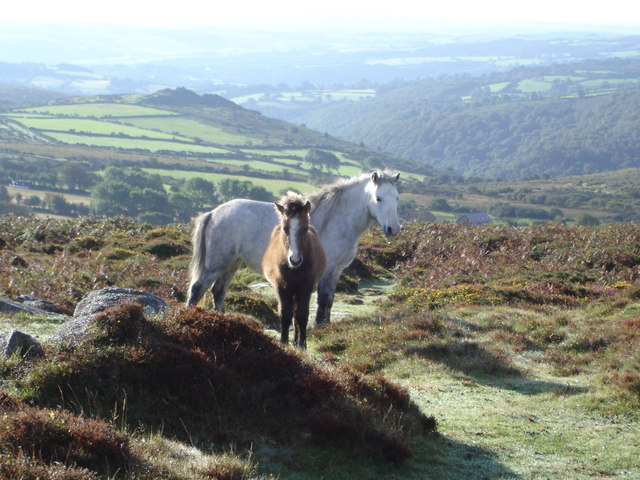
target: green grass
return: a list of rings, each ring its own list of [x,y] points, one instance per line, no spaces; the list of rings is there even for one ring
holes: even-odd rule
[[[64,321],[64,318],[56,315],[43,316],[21,313],[9,315],[0,314],[0,334],[7,333],[15,329],[32,336],[39,341],[45,340],[56,331]]]
[[[43,130],[59,132],[81,132],[89,134],[102,135],[114,135],[112,136],[124,135],[130,137],[146,137],[171,140],[176,139],[186,141],[191,141],[186,137],[181,137],[167,133],[160,132],[147,129],[139,128],[112,122],[87,119],[39,117],[41,118],[17,118],[15,119],[27,127],[39,130]]]
[[[247,176],[236,174],[231,174],[213,173],[189,171],[146,168],[143,170],[151,174],[157,174],[174,178],[188,179],[196,176],[215,183],[225,179],[230,179],[244,181],[250,181],[255,185],[264,187],[276,196],[279,196],[281,191],[287,189],[293,189],[305,193],[313,191],[314,187],[306,183],[292,181],[273,179],[265,179],[257,177]],[[237,164],[242,165],[242,160]]]
[[[228,132],[217,126],[205,124],[197,120],[183,117],[176,117],[169,120],[162,118],[142,118],[126,119],[127,122],[144,129],[155,130],[159,130],[169,134],[192,138],[199,138],[206,142],[224,145],[231,145],[244,146],[250,144],[261,144],[263,140],[247,135],[242,135]]]
[[[552,86],[551,82],[544,81],[542,80],[526,79],[519,82],[517,87],[519,91],[525,93],[544,92],[550,90]]]
[[[169,116],[176,115],[174,112],[153,108],[131,104],[121,103],[78,103],[80,104],[44,106],[18,110],[24,112],[36,113],[50,115],[76,116],[83,117],[95,117],[102,118],[110,116],[119,117],[154,116]]]
[[[99,147],[117,148],[133,150],[146,150],[151,152],[166,151],[182,153],[193,153],[210,154],[229,153],[229,151],[221,148],[194,144],[190,143],[177,143],[170,140],[164,141],[145,140],[140,138],[104,137],[57,132],[47,132],[47,135],[63,143]]]

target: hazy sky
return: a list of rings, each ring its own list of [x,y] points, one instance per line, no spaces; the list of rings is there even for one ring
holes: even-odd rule
[[[419,26],[420,22],[443,19],[485,22],[489,21],[504,22],[518,21],[587,23],[597,25],[615,25],[640,26],[640,10],[629,0],[609,0],[605,3],[580,0],[539,0],[535,2],[517,2],[513,0],[450,0],[426,2],[419,0],[328,0],[316,1],[294,0],[183,0],[176,2],[163,2],[155,0],[113,0],[98,3],[85,0],[18,0],[4,2],[0,14],[2,22],[15,21],[34,23],[99,23],[165,27],[206,26],[288,27],[367,26],[385,27]]]

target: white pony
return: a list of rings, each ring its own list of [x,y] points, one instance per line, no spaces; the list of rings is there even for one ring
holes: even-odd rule
[[[316,324],[329,322],[336,286],[341,273],[354,259],[362,235],[375,220],[380,225],[387,236],[397,235],[401,229],[397,214],[397,206],[399,195],[395,184],[400,176],[380,171],[336,182],[308,196],[312,206],[310,215],[311,223],[317,231],[326,255],[327,267],[317,287],[317,301]],[[196,305],[210,287],[216,311],[224,311],[224,299],[229,285],[237,269],[243,261],[251,269],[262,274],[262,259],[269,242],[271,233],[279,220],[272,203],[240,199],[235,199],[221,205],[196,219],[193,237],[193,255],[190,267],[191,280],[187,305]]]

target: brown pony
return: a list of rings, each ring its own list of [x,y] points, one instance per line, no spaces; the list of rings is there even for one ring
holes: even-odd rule
[[[295,345],[306,349],[306,333],[311,295],[326,268],[326,258],[316,230],[310,225],[309,214],[311,204],[298,194],[290,192],[274,205],[280,217],[280,224],[273,229],[269,243],[262,260],[262,268],[267,279],[275,289],[278,300],[278,306],[281,324],[281,343],[288,343],[289,328],[295,316]]]

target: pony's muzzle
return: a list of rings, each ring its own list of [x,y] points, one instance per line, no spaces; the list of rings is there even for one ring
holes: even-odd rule
[[[303,261],[303,257],[301,256],[298,258],[294,258],[291,254],[288,258],[288,263],[291,269],[296,269],[300,267],[302,265]]]
[[[386,237],[387,236],[395,236],[399,234],[401,229],[400,225],[398,225],[394,227],[388,226],[384,229]]]

